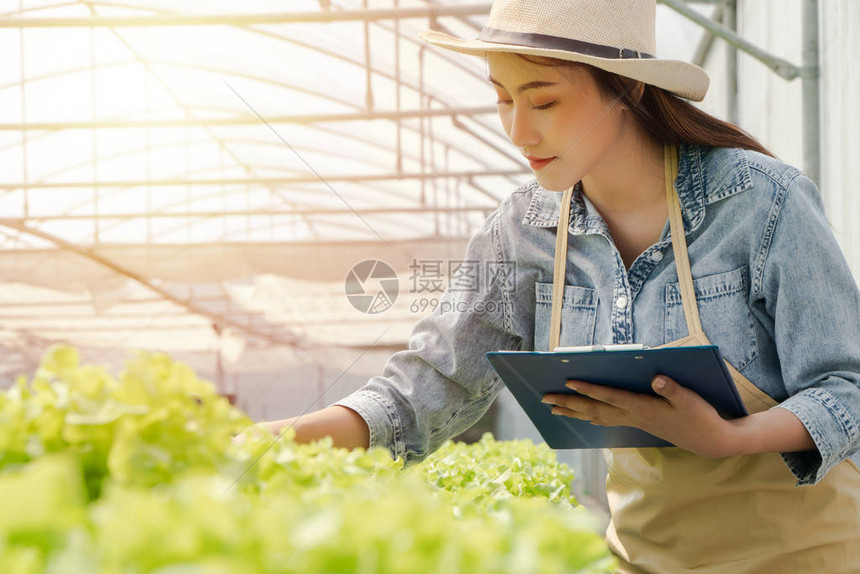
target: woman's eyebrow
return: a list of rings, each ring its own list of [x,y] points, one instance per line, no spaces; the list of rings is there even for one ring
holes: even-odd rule
[[[540,81],[532,81],[521,85],[515,90],[518,94],[530,89],[534,89],[548,87],[558,85],[554,82]],[[503,85],[499,82],[490,76],[488,76],[488,80],[495,85],[503,89],[505,89]]]

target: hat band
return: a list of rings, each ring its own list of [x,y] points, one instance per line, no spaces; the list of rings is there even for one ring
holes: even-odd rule
[[[635,50],[620,48],[592,43],[566,38],[542,34],[507,31],[488,27],[484,27],[480,34],[479,39],[488,42],[510,44],[528,47],[558,50],[579,53],[585,55],[609,59],[654,59],[655,56]]]

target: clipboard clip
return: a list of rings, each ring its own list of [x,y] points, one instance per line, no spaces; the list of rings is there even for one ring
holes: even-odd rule
[[[574,346],[559,346],[554,348],[553,352],[564,352],[583,353],[599,351],[629,351],[646,350],[650,348],[643,344],[611,344],[609,345],[596,345]]]

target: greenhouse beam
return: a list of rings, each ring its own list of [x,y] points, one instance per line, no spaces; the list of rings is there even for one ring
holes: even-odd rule
[[[802,69],[815,73],[802,74],[803,130],[804,173],[810,179],[820,186],[820,105],[818,6],[818,0],[803,0],[802,27]]]
[[[40,230],[29,227],[16,220],[4,218],[0,220],[0,225],[14,229],[20,232],[36,236],[102,265],[121,275],[133,280],[167,300],[187,309],[192,313],[206,318],[212,322],[217,322],[222,325],[231,327],[249,336],[265,339],[274,344],[296,347],[300,341],[298,337],[286,339],[273,335],[257,332],[224,316],[212,313],[190,301],[180,299],[153,284],[150,280],[122,266],[99,255],[88,249],[80,247],[63,239]]]
[[[735,47],[745,52],[761,62],[785,79],[790,80],[811,72],[807,69],[798,67],[786,60],[770,54],[744,39],[728,28],[712,20],[706,16],[691,8],[681,0],[657,0],[660,2],[698,24],[714,35],[722,38]]]
[[[714,21],[691,8],[681,0],[657,0],[703,27],[709,32],[726,40],[731,46],[748,54],[764,64],[780,76],[789,81],[800,77],[802,82],[803,112],[804,172],[815,184],[820,184],[820,121],[819,84],[820,66],[818,60],[818,0],[803,0],[802,11],[802,42],[803,58],[802,65],[798,67],[788,61],[773,55],[747,41],[726,26]]]
[[[95,218],[104,220],[117,219],[131,219],[143,217],[156,219],[163,218],[201,218],[224,217],[253,216],[292,216],[299,217],[325,215],[352,215],[355,211],[348,209],[252,209],[248,210],[191,211],[176,212],[100,213],[96,216],[89,214],[30,216],[24,219],[35,222],[50,221],[88,220]],[[498,204],[484,206],[459,206],[380,208],[357,209],[362,215],[375,214],[406,214],[415,213],[426,214],[431,212],[446,213],[491,212],[498,208]]]
[[[99,181],[85,182],[81,181],[18,183],[0,183],[0,190],[37,189],[69,189],[148,186],[214,186],[255,184],[264,185],[286,185],[300,183],[313,183],[320,182],[320,177],[313,175],[271,178],[239,178],[193,179],[131,180]],[[492,170],[389,174],[322,175],[323,180],[328,183],[356,183],[372,181],[405,180],[413,179],[418,180],[441,178],[462,178],[522,176],[531,173],[523,168],[519,170]]]
[[[248,113],[240,117],[228,118],[191,118],[156,120],[135,120],[131,121],[115,120],[52,122],[0,123],[0,131],[45,130],[96,129],[160,128],[257,125],[261,123],[259,117]],[[498,114],[496,106],[477,106],[453,108],[366,112],[302,115],[275,116],[264,118],[268,124],[314,124],[318,123],[410,119],[432,117],[445,117],[457,115]]]
[[[413,8],[292,12],[271,14],[170,14],[155,16],[100,16],[85,18],[77,17],[61,18],[55,17],[33,18],[8,18],[0,21],[0,28],[57,28],[134,27],[197,26],[244,26],[262,24],[325,23],[352,21],[367,21],[426,18],[432,19],[449,16],[461,17],[478,15],[485,16],[490,12],[491,4],[474,4],[470,5],[443,5]]]

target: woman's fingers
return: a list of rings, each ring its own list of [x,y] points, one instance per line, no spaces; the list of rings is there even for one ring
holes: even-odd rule
[[[543,402],[552,406],[551,412],[557,415],[561,415],[591,422],[594,424],[601,424],[599,421],[613,420],[623,413],[617,408],[611,405],[592,399],[583,396],[567,395],[546,395]]]
[[[569,380],[565,386],[580,394],[600,402],[612,405],[625,410],[629,410],[638,397],[636,393],[606,386],[588,383],[576,380]]]
[[[678,405],[687,402],[694,396],[699,396],[692,391],[680,385],[672,379],[664,375],[657,375],[652,382],[652,388],[656,393],[674,405]]]
[[[595,424],[600,424],[598,415],[584,413],[584,412],[574,410],[561,406],[556,405],[551,408],[551,413],[555,415],[564,416],[581,420]]]
[[[669,378],[661,375],[654,378],[651,386],[661,399],[646,394],[632,392],[577,380],[571,380],[565,385],[578,394],[546,394],[542,402],[556,406],[552,409],[552,413],[588,421],[594,424],[613,425],[625,425],[641,427],[656,415],[658,411],[664,411],[667,403],[674,404],[686,402],[689,398],[687,394],[692,393]]]

